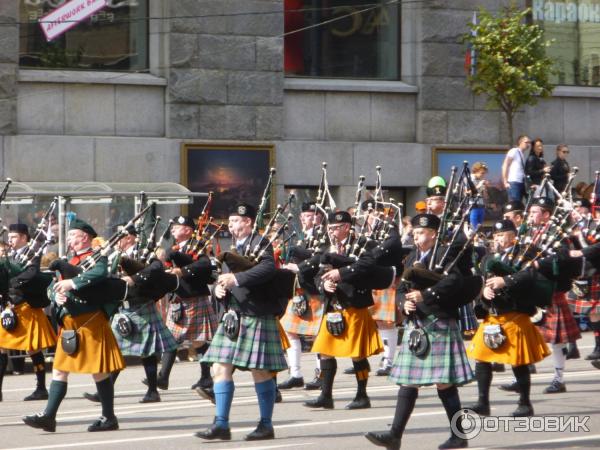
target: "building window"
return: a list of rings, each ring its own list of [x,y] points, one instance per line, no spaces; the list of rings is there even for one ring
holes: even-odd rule
[[[544,30],[546,39],[555,39],[554,43],[547,49],[547,55],[556,61],[555,66],[557,73],[552,80],[557,85],[600,86],[600,0],[574,0],[558,1],[530,0],[529,5],[532,9],[532,21]]]
[[[47,42],[38,20],[62,5],[68,0],[20,0],[20,40],[19,59],[21,67],[34,68],[118,71],[143,71],[148,69],[148,0],[107,0],[107,6],[50,42]]]
[[[285,33],[297,30],[303,30],[286,36],[284,42],[284,63],[286,76],[330,77],[398,80],[400,72],[400,10],[398,3],[388,4],[383,0],[285,0]],[[319,26],[315,25],[329,21],[332,21]]]

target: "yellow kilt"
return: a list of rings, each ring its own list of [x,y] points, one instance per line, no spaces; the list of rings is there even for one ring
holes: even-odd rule
[[[527,314],[515,312],[495,316],[489,315],[479,326],[467,349],[468,356],[479,361],[509,364],[513,366],[518,366],[536,363],[540,361],[550,354],[549,350],[540,333]],[[484,342],[484,326],[489,325],[495,325],[500,324],[507,340],[500,348],[494,350],[487,347]]]
[[[64,353],[61,341],[59,338],[56,351],[53,368],[59,370],[68,372],[98,374],[96,373],[108,373],[125,369],[125,362],[116,341],[106,316],[102,311],[83,314],[75,317],[68,315],[63,318],[64,329],[69,330],[78,329],[78,350],[71,355]]]
[[[282,346],[284,352],[291,347],[291,345],[288,338],[286,333],[279,319],[276,319],[277,324],[280,337]]]
[[[363,358],[368,357],[383,352],[383,344],[379,335],[376,324],[371,316],[368,308],[358,308],[350,307],[342,311],[345,323],[345,331],[339,336],[332,336],[327,329],[325,313],[317,336],[312,347],[311,352],[338,357]]]
[[[10,332],[0,326],[0,348],[15,350],[30,351],[37,351],[51,347],[56,346],[56,335],[51,325],[42,308],[34,308],[26,303],[22,303],[14,307],[14,312],[17,317],[17,326]]]

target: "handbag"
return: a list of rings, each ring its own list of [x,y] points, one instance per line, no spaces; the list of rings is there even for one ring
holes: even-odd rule
[[[340,336],[344,331],[346,327],[345,322],[343,315],[339,310],[335,312],[331,312],[327,313],[326,318],[326,326],[329,333],[333,336]]]
[[[135,327],[132,321],[129,316],[121,312],[115,315],[116,324],[116,328],[119,335],[125,338],[130,336],[133,334]]]
[[[223,323],[224,332],[227,337],[231,340],[236,340],[239,334],[240,328],[240,321],[238,313],[234,309],[229,309],[224,315],[222,319]]]
[[[295,295],[292,299],[292,311],[299,317],[303,317],[306,313],[308,309],[308,300],[304,294]]]
[[[15,329],[17,325],[17,317],[12,308],[7,306],[2,312],[0,316],[1,318],[1,324],[4,329],[9,332]]]
[[[78,337],[77,330],[67,330],[63,329],[61,333],[61,346],[63,350],[66,354],[71,355],[78,351],[79,341]]]
[[[176,324],[180,324],[182,322],[183,318],[183,311],[182,304],[179,302],[172,302],[170,306],[170,310],[169,312],[171,321]]]
[[[506,341],[506,337],[500,324],[496,324],[494,325],[488,325],[484,326],[484,335],[483,333],[484,344],[489,348],[493,350],[499,349]]]

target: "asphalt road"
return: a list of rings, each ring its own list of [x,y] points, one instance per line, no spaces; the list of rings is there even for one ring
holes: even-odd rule
[[[133,366],[123,371],[116,384],[116,411],[120,424],[120,431],[100,433],[87,433],[87,426],[100,415],[100,406],[82,398],[83,392],[95,389],[90,375],[71,375],[67,397],[59,408],[57,433],[47,433],[27,427],[21,421],[21,416],[43,410],[46,402],[22,402],[34,385],[34,375],[7,376],[4,381],[4,400],[0,405],[0,449],[66,449],[70,448],[119,449],[184,449],[191,448],[256,450],[261,449],[376,449],[362,436],[366,431],[387,429],[393,417],[397,388],[384,377],[370,377],[368,389],[372,404],[372,409],[348,411],[343,408],[355,395],[354,376],[342,374],[342,369],[350,365],[349,360],[340,360],[334,392],[336,410],[309,410],[301,404],[318,393],[295,389],[283,392],[283,403],[276,405],[274,417],[276,440],[246,443],[242,437],[254,429],[258,418],[258,407],[250,374],[237,372],[235,376],[236,388],[231,417],[233,439],[229,442],[206,442],[194,437],[194,432],[210,426],[215,408],[189,388],[199,375],[198,363],[184,362],[174,365],[169,391],[161,391],[162,403],[138,404],[145,391],[140,382],[144,372],[141,366]],[[568,391],[562,394],[546,395],[542,392],[552,379],[552,363],[550,357],[538,365],[538,373],[532,376],[532,399],[538,422],[528,424],[539,431],[518,432],[527,425],[498,419],[485,424],[487,429],[470,441],[470,448],[527,449],[600,448],[600,372],[583,359],[592,350],[593,336],[588,331],[579,343],[582,359],[568,361],[565,376]],[[435,448],[449,436],[448,422],[434,388],[423,388],[403,439],[403,448],[424,450]],[[501,391],[496,386],[511,380],[511,372],[495,373],[491,393],[492,415],[507,416],[516,407],[517,395]],[[590,430],[557,431],[556,420],[551,416],[559,416],[562,421],[574,416]],[[459,389],[464,405],[474,401],[477,395],[476,382]],[[303,359],[305,379],[310,380],[314,366],[314,356],[305,353]],[[376,367],[379,359],[372,357],[371,364]],[[489,430],[499,423],[500,431]],[[280,374],[280,381],[288,375]]]

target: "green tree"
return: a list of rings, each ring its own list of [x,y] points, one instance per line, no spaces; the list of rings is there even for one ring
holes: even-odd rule
[[[554,61],[546,56],[546,49],[553,42],[544,40],[543,31],[538,25],[527,23],[526,19],[531,10],[527,9],[522,11],[513,6],[504,9],[497,17],[481,7],[477,24],[470,23],[471,33],[465,34],[464,39],[476,52],[475,71],[468,74],[468,82],[473,92],[478,95],[484,94],[488,96],[487,108],[492,109],[499,108],[505,113],[508,126],[508,144],[513,144],[514,132],[513,120],[517,111],[524,105],[535,105],[539,99],[551,96],[553,86],[549,80],[553,72]]]

